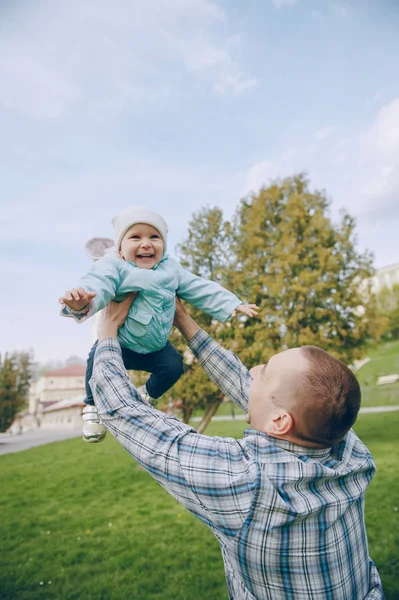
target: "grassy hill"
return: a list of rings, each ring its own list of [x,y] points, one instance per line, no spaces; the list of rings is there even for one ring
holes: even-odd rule
[[[389,375],[399,373],[399,341],[395,341],[379,345],[374,349],[369,352],[370,361],[360,368],[356,374],[362,387],[362,406],[378,406],[399,405],[399,382],[390,385],[376,386],[377,381],[380,376]]]

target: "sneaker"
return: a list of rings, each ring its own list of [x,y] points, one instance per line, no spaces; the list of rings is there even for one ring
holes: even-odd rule
[[[155,399],[150,396],[147,391],[146,386],[145,384],[139,388],[137,388],[137,392],[138,392],[145,402],[155,407],[158,403],[158,399]]]
[[[85,442],[92,443],[96,443],[101,442],[105,438],[106,434],[106,429],[98,416],[98,412],[95,406],[90,405],[86,405],[82,411],[83,427],[82,434],[82,438]]]

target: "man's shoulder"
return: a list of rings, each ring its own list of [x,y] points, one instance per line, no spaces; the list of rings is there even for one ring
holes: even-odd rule
[[[343,447],[342,453],[342,457],[349,464],[358,465],[366,468],[368,467],[374,471],[375,469],[375,465],[373,457],[370,451],[361,439],[360,439],[352,428],[341,443]]]

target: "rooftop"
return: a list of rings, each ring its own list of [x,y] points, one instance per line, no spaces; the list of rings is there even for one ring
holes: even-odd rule
[[[58,370],[45,372],[43,375],[45,377],[71,377],[84,376],[86,372],[86,366],[79,364],[72,364]]]
[[[85,397],[84,395],[79,395],[73,398],[65,399],[53,403],[49,406],[45,407],[42,412],[46,413],[78,407],[84,407],[85,405],[84,401]]]

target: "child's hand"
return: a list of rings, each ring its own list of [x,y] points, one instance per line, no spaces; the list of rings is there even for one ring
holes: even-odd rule
[[[257,315],[258,314],[257,310],[259,310],[259,307],[255,304],[241,304],[231,313],[231,317],[235,317],[237,313],[241,313],[247,315],[248,317],[252,317]]]
[[[74,288],[74,289],[66,291],[64,296],[58,299],[60,304],[65,304],[69,308],[74,311],[78,311],[85,307],[96,295],[96,293],[87,291],[82,288]]]

